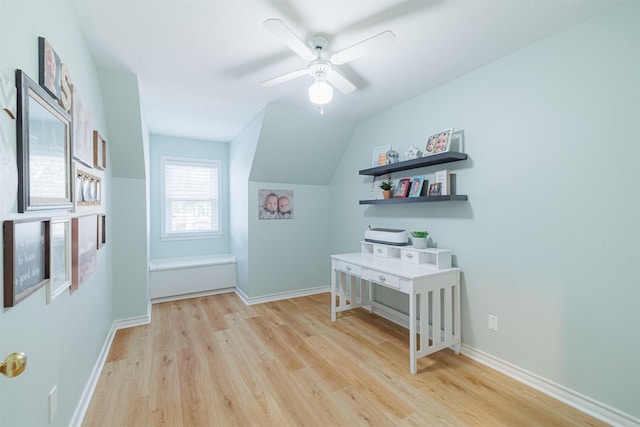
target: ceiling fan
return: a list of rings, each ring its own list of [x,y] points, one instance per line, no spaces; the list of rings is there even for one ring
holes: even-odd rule
[[[305,60],[309,62],[306,68],[302,68],[262,82],[261,85],[269,87],[277,85],[307,74],[314,78],[314,82],[309,89],[309,97],[312,102],[320,106],[322,114],[322,106],[331,101],[333,94],[332,84],[342,93],[347,94],[355,90],[356,86],[335,68],[336,65],[341,65],[366,55],[374,51],[395,44],[395,34],[388,30],[373,36],[332,54],[327,60],[325,56],[325,51],[330,42],[324,35],[313,35],[308,44],[304,42],[287,26],[280,19],[267,19],[263,24],[265,28],[283,41],[288,47]]]

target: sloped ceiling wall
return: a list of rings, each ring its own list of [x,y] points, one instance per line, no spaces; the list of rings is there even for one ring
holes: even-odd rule
[[[271,182],[310,185],[328,185],[339,161],[357,126],[356,122],[331,117],[330,110],[323,115],[318,112],[313,113],[271,104],[266,107],[264,119],[249,179],[254,182]]]

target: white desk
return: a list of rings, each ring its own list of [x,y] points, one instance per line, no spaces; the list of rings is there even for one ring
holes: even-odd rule
[[[461,342],[460,327],[460,272],[458,268],[438,269],[429,264],[413,264],[404,262],[397,258],[383,258],[373,255],[358,253],[331,255],[332,266],[331,301],[331,320],[336,322],[336,313],[358,307],[367,307],[372,310],[371,285],[384,286],[409,295],[410,366],[411,374],[417,373],[417,359],[453,345],[457,355],[460,351]]]

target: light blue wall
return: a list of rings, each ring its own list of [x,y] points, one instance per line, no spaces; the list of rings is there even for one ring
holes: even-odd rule
[[[328,287],[330,283],[330,267],[329,252],[330,242],[329,213],[329,186],[302,185],[262,182],[251,182],[249,186],[249,268],[250,284],[247,295],[251,297],[265,296],[285,292],[293,292],[318,287]],[[258,193],[259,189],[282,190],[293,190],[293,219],[265,220],[258,220]]]
[[[19,377],[12,379],[0,377],[0,426],[68,426],[113,322],[113,244],[107,243],[98,253],[98,269],[80,289],[72,293],[67,291],[49,304],[46,303],[46,289],[42,288],[13,308],[0,310],[0,359],[14,351],[24,351],[28,357],[28,369]],[[101,90],[96,69],[71,12],[65,2],[31,2],[0,0],[0,69],[12,79],[16,68],[23,69],[33,80],[38,81],[38,36],[46,37],[64,62],[69,66],[73,82],[81,92],[83,100],[91,111],[94,125],[109,142],[110,138],[103,111]],[[107,214],[107,242],[113,242],[111,169],[104,176],[104,208]],[[16,133],[16,122],[0,110],[0,125],[15,155]],[[58,413],[53,423],[48,424],[48,394],[54,385],[58,385]],[[16,214],[15,205],[13,211],[1,220],[29,216],[26,214]],[[61,212],[41,212],[35,216],[61,215]],[[0,192],[8,191],[4,185],[0,185]]]
[[[151,259],[170,258],[190,256],[198,256],[214,254],[229,253],[230,249],[229,238],[230,234],[229,221],[229,143],[189,139],[167,136],[151,135],[150,142],[150,178],[151,204],[150,225]],[[221,161],[220,180],[220,218],[222,235],[218,238],[179,240],[161,240],[161,156],[187,157],[202,160],[217,160]]]
[[[452,249],[462,272],[462,335],[463,343],[631,415],[640,418],[640,217],[640,5],[625,6],[544,40],[361,123],[334,176],[331,188],[332,252],[356,251],[366,224],[409,229],[427,228],[438,246]],[[463,132],[469,160],[456,166],[458,194],[469,194],[469,202],[359,207],[356,200],[368,198],[372,178],[358,176],[357,171],[370,165],[372,147],[396,140],[406,145],[394,147],[403,153],[410,144],[423,147],[425,136],[454,124]],[[487,330],[488,313],[499,316],[499,333]],[[394,174],[393,178],[434,172],[433,168]],[[394,305],[400,304],[396,296],[385,296]]]
[[[249,220],[248,216],[249,202],[249,177],[259,137],[265,114],[265,110],[263,110],[252,119],[231,143],[229,149],[230,177],[229,188],[231,196],[229,205],[230,213],[230,243],[231,253],[237,258],[237,287],[246,294],[249,286]]]
[[[101,84],[104,89],[104,105],[110,138],[106,141],[112,154],[107,166],[112,170],[114,180],[112,224],[116,233],[112,242],[114,249],[114,261],[117,266],[114,273],[114,293],[116,304],[114,313],[117,319],[136,318],[149,315],[148,266],[149,257],[148,224],[148,173],[145,159],[148,155],[148,140],[142,116],[137,76],[128,73],[102,69],[99,75]]]
[[[265,115],[250,175],[251,180],[257,182],[271,182],[313,185],[328,185],[347,144],[356,128],[356,122],[335,118],[328,114],[322,116],[317,112],[303,111],[270,103],[265,109]]]

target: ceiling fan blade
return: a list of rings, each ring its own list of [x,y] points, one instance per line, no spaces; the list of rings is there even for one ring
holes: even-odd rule
[[[340,73],[334,69],[332,72],[327,75],[327,80],[341,92],[344,94],[347,94],[354,91],[356,88],[356,86],[348,80]]]
[[[315,52],[294,34],[292,30],[288,27],[279,19],[268,19],[263,22],[264,27],[275,35],[285,43],[288,47],[305,60],[310,61],[316,58]]]
[[[340,65],[361,57],[375,50],[390,46],[395,43],[395,34],[389,30],[387,30],[335,53],[331,56],[330,60],[333,64]]]
[[[272,79],[265,81],[261,83],[262,86],[271,87],[294,79],[303,75],[308,74],[307,69],[299,69],[297,70]]]

